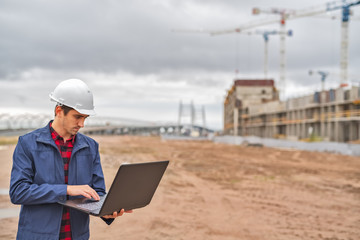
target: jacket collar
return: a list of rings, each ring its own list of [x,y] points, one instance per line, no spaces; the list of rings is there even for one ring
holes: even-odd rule
[[[36,140],[38,142],[40,142],[54,146],[56,149],[57,147],[54,141],[51,136],[51,133],[50,128],[48,123],[45,127],[39,129],[39,134]],[[89,147],[84,135],[80,133],[77,133],[75,143],[73,149],[72,154],[79,150],[83,148]]]

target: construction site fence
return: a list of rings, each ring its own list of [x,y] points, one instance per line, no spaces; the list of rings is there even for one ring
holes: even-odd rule
[[[223,143],[236,145],[263,146],[275,148],[295,149],[299,150],[319,152],[325,152],[341,154],[343,155],[360,156],[360,144],[355,144],[332,142],[304,142],[280,139],[262,138],[255,136],[215,136],[213,139],[214,142],[219,143]]]
[[[193,137],[189,136],[170,135],[169,135],[163,134],[165,135],[161,135],[161,139],[164,140],[180,140],[197,141],[208,141],[212,139],[212,135],[208,136],[204,137],[206,136]]]

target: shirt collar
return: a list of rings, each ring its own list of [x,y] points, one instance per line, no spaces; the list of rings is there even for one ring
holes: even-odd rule
[[[52,126],[52,124],[53,120],[52,119],[49,123],[49,126],[52,138],[55,140],[62,140],[64,141],[63,137],[60,136],[55,130]],[[71,135],[71,137],[65,141],[67,142],[71,141],[74,145],[76,135]]]

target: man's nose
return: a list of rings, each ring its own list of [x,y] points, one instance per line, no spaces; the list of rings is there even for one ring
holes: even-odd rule
[[[85,118],[81,119],[80,119],[78,124],[80,128],[83,128],[84,126]]]

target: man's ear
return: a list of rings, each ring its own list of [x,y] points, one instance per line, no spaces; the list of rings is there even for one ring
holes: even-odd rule
[[[56,117],[61,117],[63,114],[63,108],[62,110],[61,106],[56,106],[55,113],[56,113]]]

